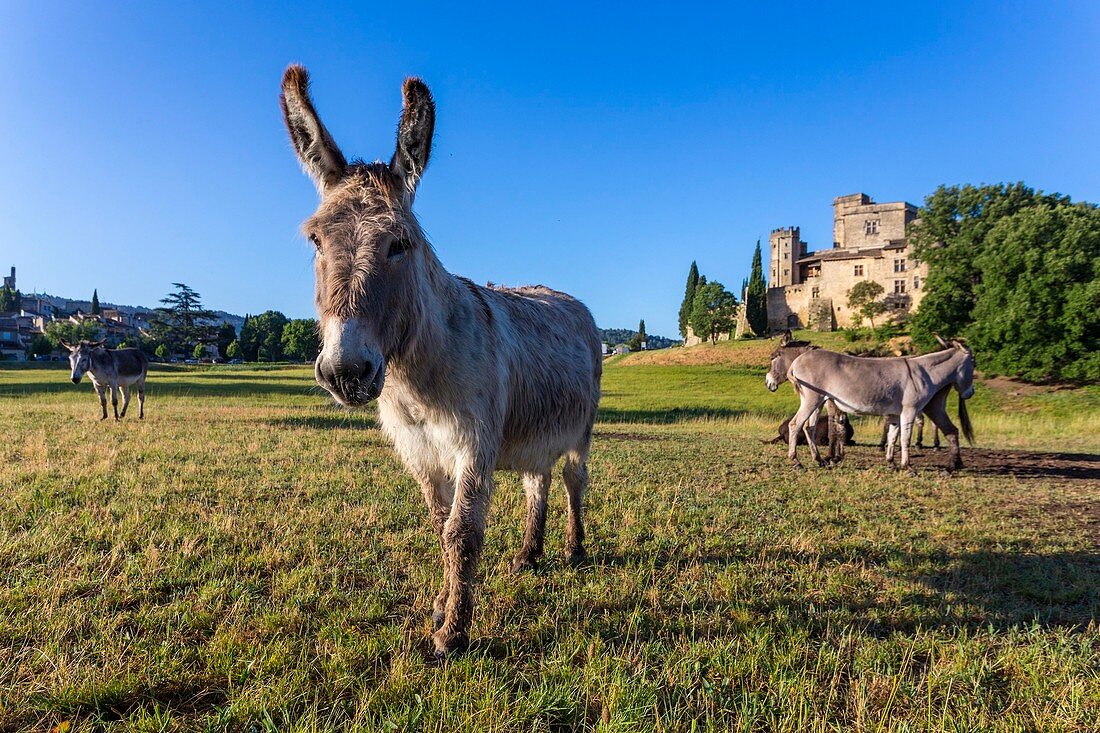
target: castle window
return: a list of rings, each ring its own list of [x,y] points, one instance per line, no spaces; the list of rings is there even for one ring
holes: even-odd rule
[[[919,290],[920,288],[920,277],[918,276],[914,276],[913,281],[913,289],[915,290]]]
[[[784,259],[789,259],[790,255],[790,253],[788,252],[784,252]]]
[[[820,293],[820,289],[817,287],[813,287],[811,296],[813,299],[817,299],[819,297]]]
[[[879,220],[865,220],[865,234],[870,235],[877,234],[879,230]]]
[[[789,276],[790,272],[789,270],[785,269],[783,272],[783,274],[785,278]]]
[[[906,259],[904,258],[894,259],[894,272],[906,272]]]
[[[864,273],[864,265],[854,265],[854,276],[858,277],[862,277]]]
[[[894,294],[904,294],[906,291],[906,280],[894,280]]]

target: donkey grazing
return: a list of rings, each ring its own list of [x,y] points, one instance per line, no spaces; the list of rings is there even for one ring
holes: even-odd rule
[[[137,387],[139,406],[139,420],[144,418],[145,381],[148,369],[148,360],[144,353],[134,347],[112,350],[105,348],[105,340],[93,342],[83,341],[74,346],[62,341],[62,345],[70,351],[71,381],[78,385],[83,375],[88,374],[100,399],[102,411],[101,420],[107,418],[106,393],[110,389],[115,421],[125,416],[131,397],[131,387]],[[123,405],[121,414],[118,409],[118,394],[121,389],[123,396]]]
[[[900,428],[902,467],[914,472],[909,463],[910,432],[917,414],[924,410],[946,437],[951,447],[951,469],[962,467],[957,430],[947,417],[945,406],[946,398],[936,400],[938,393],[953,386],[960,394],[960,418],[966,438],[972,442],[972,430],[964,402],[973,395],[974,355],[962,341],[945,342],[937,337],[946,350],[916,357],[872,358],[855,357],[819,349],[806,352],[792,362],[787,375],[801,400],[800,408],[790,423],[789,457],[796,466],[802,468],[797,456],[796,431],[809,424],[808,434],[813,430],[822,401],[831,400],[844,412],[883,415],[890,420],[886,459],[893,464],[894,444]],[[809,446],[816,461],[822,462],[816,444],[810,441]]]
[[[568,494],[567,556],[575,563],[585,558],[582,502],[588,483],[587,460],[600,391],[601,343],[593,318],[585,306],[568,295],[543,287],[487,288],[448,273],[437,258],[412,211],[415,192],[429,161],[436,109],[428,87],[419,78],[406,79],[395,153],[389,163],[347,162],[317,114],[309,94],[307,70],[291,65],[284,74],[281,99],[285,122],[298,157],[320,192],[320,206],[302,228],[315,247],[316,298],[324,347],[315,361],[315,380],[344,406],[359,406],[378,398],[381,425],[420,487],[442,550],[444,584],[433,602],[434,648],[438,659],[467,646],[476,567],[481,552],[495,469],[513,469],[521,475],[527,500],[526,532],[512,570],[534,568],[543,551],[547,496],[554,464],[565,455],[563,475]]]

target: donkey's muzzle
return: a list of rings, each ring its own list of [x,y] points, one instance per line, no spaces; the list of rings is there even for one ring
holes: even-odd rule
[[[377,363],[367,361],[360,364],[352,364],[342,363],[337,365],[319,355],[315,363],[315,376],[319,385],[325,389],[339,402],[347,406],[358,406],[366,404],[378,397],[384,384],[385,366],[384,360]]]
[[[73,384],[79,384],[81,380],[81,377],[71,377],[71,380]]]

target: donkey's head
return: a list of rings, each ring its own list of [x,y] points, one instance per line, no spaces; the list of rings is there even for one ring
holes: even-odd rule
[[[434,103],[428,87],[419,79],[408,78],[403,85],[404,105],[398,128],[396,150],[389,163],[348,162],[319,118],[310,97],[308,72],[301,66],[290,66],[284,74],[281,101],[285,120],[294,148],[305,170],[317,185],[321,200],[318,209],[305,223],[302,230],[315,246],[316,299],[323,345],[315,364],[316,381],[344,405],[362,405],[376,398],[383,389],[387,360],[400,351],[409,328],[409,319],[417,312],[422,285],[432,253],[412,211],[413,197],[429,159],[434,127]]]
[[[71,381],[77,385],[81,380],[83,375],[90,370],[92,351],[104,348],[106,341],[102,340],[94,342],[82,341],[74,346],[61,339],[61,345],[70,350],[69,358],[71,369]]]
[[[791,364],[796,357],[803,353],[816,347],[806,341],[794,341],[791,331],[787,330],[783,335],[779,345],[772,354],[770,368],[765,377],[766,386],[770,391],[775,392],[783,382],[787,380],[787,373]]]
[[[969,399],[974,395],[975,388],[973,380],[975,368],[975,358],[969,346],[962,339],[953,339],[949,341],[942,338],[937,334],[933,334],[937,341],[946,349],[954,349],[959,353],[953,378],[955,387],[963,400]]]

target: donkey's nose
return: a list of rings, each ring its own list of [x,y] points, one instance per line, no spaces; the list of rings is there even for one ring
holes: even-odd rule
[[[355,385],[361,380],[370,380],[375,374],[375,365],[369,360],[342,360],[338,362],[324,358],[324,354],[317,357],[316,369],[323,385],[328,388]]]

